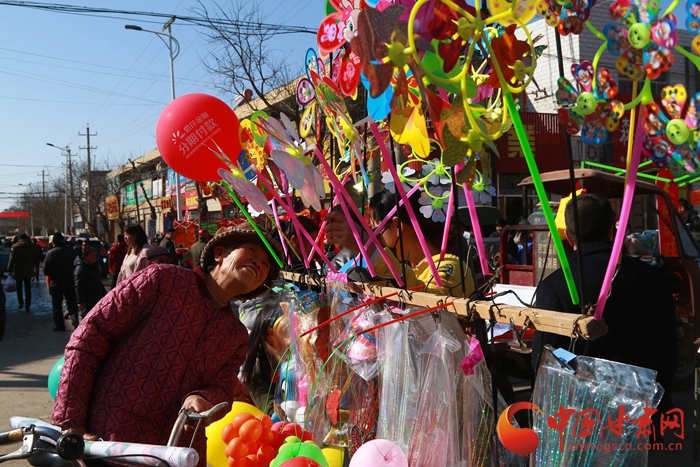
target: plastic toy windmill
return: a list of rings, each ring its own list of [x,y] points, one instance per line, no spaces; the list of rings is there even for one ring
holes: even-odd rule
[[[446,66],[436,72],[434,63],[421,57],[429,57],[429,53],[414,40],[416,33],[412,27],[421,8],[426,8],[427,0],[419,0],[413,8],[409,20],[409,51],[421,71],[429,82],[448,91],[457,84],[460,90],[459,99],[466,118],[466,129],[458,134],[451,128],[452,136],[467,144],[470,152],[479,152],[484,141],[493,141],[502,135],[505,127],[509,126],[505,100],[505,91],[522,92],[531,81],[535,67],[536,55],[531,35],[524,25],[535,15],[535,3],[530,1],[516,2],[489,1],[489,10],[493,16],[486,18],[482,12],[480,1],[476,1],[474,6],[469,6],[463,1],[438,0],[434,3],[435,21],[442,21],[446,31],[452,33],[447,39],[444,34],[440,36],[437,53]],[[525,42],[515,37],[515,28],[522,27],[526,37]],[[453,62],[462,66],[451,70],[446,67]],[[490,98],[488,105],[478,105],[483,101]],[[428,32],[435,29],[433,25],[428,28]],[[459,58],[458,62],[453,58],[456,53]],[[481,88],[484,83],[489,89]]]
[[[333,71],[332,78],[337,84],[343,95],[350,97],[356,96],[357,90],[360,80],[359,57],[349,48],[345,47],[358,33],[358,17],[361,9],[366,7],[364,0],[333,0],[328,3],[336,10],[327,15],[321,23],[317,35],[317,42],[322,55],[330,55],[333,62]],[[333,53],[337,53],[334,60]]]
[[[549,25],[555,28],[560,35],[565,36],[571,34],[577,35],[583,32],[585,22],[589,19],[591,8],[596,5],[596,0],[580,0],[572,2],[569,0],[540,0],[537,4],[536,8],[538,13],[542,16]]]
[[[333,167],[334,173],[343,180],[344,176],[340,169],[341,165],[351,173],[355,184],[369,186],[370,181],[365,168],[362,139],[351,119],[344,100],[334,82],[329,77],[321,77],[314,72],[310,70],[316,103],[324,115],[327,127],[337,143],[340,156],[335,167]],[[361,173],[362,180],[358,182],[357,171],[358,166]]]
[[[599,68],[594,81],[594,71],[591,62],[585,61],[579,64],[573,64],[571,70],[581,91],[577,91],[571,83],[563,77],[558,80],[557,102],[564,107],[559,110],[559,118],[566,128],[567,132],[573,135],[581,133],[582,141],[587,144],[600,144],[608,140],[608,132],[612,132],[618,127],[625,110],[623,103],[614,99],[617,94],[617,87],[611,76],[610,72],[604,67]]]
[[[691,43],[692,52],[697,55],[700,55],[700,0],[687,0],[685,5],[686,13],[686,27],[689,32],[696,34]]]
[[[390,130],[395,140],[401,144],[408,144],[419,157],[427,157],[430,146],[424,112],[418,72],[413,60],[405,51],[408,46],[407,23],[399,20],[406,10],[404,5],[390,5],[381,11],[374,8],[365,8],[358,14],[358,34],[350,41],[350,47],[360,58],[365,86],[369,88],[368,113],[376,120],[381,120],[390,113]],[[418,37],[417,41],[423,45],[422,50],[432,50],[432,45]]]
[[[616,70],[635,81],[640,81],[646,78],[655,79],[662,73],[669,70],[675,61],[670,49],[674,48],[679,40],[676,31],[676,19],[673,14],[659,15],[660,4],[658,0],[643,1],[637,0],[633,3],[628,0],[618,0],[610,6],[611,17],[618,19],[629,28],[618,25],[607,24],[604,29],[604,34],[607,39],[608,49],[613,55],[618,56],[616,63]]]
[[[670,165],[672,173],[678,177],[687,173],[696,174],[700,172],[700,160],[698,156],[698,135],[700,131],[698,123],[698,106],[700,102],[700,93],[696,94],[689,102],[686,110],[687,96],[685,85],[665,86],[661,93],[661,107],[655,103],[647,103],[647,113],[644,123],[644,129],[649,137],[644,144],[644,149],[657,167],[662,168]]]
[[[281,123],[272,117],[259,121],[262,127],[277,147],[270,152],[270,157],[276,166],[283,171],[290,186],[299,191],[301,199],[305,206],[312,207],[317,211],[321,211],[320,199],[325,194],[323,182],[323,178],[317,168],[311,163],[312,159],[306,155],[314,150],[314,145],[307,146],[305,142],[301,139],[294,125],[285,114],[280,114]]]

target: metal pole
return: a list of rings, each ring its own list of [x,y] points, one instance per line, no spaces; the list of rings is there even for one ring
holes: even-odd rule
[[[177,16],[172,16],[165,24],[162,29],[162,32],[144,29],[139,26],[133,25],[125,25],[125,29],[148,32],[155,34],[159,37],[168,48],[170,61],[171,87],[171,99],[175,100],[174,69],[174,60],[179,55],[180,47],[179,42],[172,36],[171,27]],[[177,220],[182,222],[182,205],[180,189],[180,176],[176,172],[176,198]],[[162,36],[168,36],[168,41],[166,42]],[[167,28],[167,34],[164,32]],[[174,51],[173,46],[177,49]]]
[[[169,41],[170,72],[171,82],[171,100],[175,100],[176,96],[175,92],[174,71],[173,41],[171,30],[171,25],[175,18],[175,16],[168,21],[167,26]],[[176,171],[176,183],[177,187],[176,194],[177,221],[182,221],[182,205],[180,183],[180,176]]]
[[[34,230],[33,215],[33,211],[30,211],[30,237],[33,236],[34,236]]]
[[[70,205],[69,209],[70,213],[70,225],[71,233],[74,231],[73,226],[74,218],[73,214],[74,202],[74,192],[72,170],[71,153],[70,148],[67,148],[67,152],[69,173],[70,198]]]

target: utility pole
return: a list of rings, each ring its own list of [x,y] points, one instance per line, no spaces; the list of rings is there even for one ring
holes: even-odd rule
[[[42,199],[45,200],[45,172],[46,171],[42,170]]]
[[[90,149],[97,149],[97,147],[90,147],[90,136],[97,136],[97,133],[93,134],[90,134],[89,125],[88,123],[86,126],[86,134],[79,133],[79,136],[86,136],[87,140],[87,147],[80,147],[80,149],[87,149],[87,191],[86,198],[87,208],[86,206],[87,214],[86,229],[90,233],[89,225],[92,221],[91,200],[90,198],[91,194],[91,156]]]
[[[71,234],[73,231],[73,224],[74,218],[73,213],[73,209],[75,205],[74,200],[74,192],[72,171],[71,152],[70,147],[66,148],[67,152],[68,163],[69,175],[70,199],[70,206],[69,210],[70,220],[70,224]]]

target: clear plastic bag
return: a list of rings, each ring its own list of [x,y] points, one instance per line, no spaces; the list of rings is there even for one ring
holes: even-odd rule
[[[656,381],[656,372],[648,369],[591,357],[579,356],[570,362],[570,368],[565,367],[550,351],[545,351],[533,391],[533,402],[541,408],[543,415],[534,417],[534,430],[539,435],[540,444],[534,455],[535,465],[560,466],[578,465],[595,466],[622,465],[647,466],[648,452],[635,447],[649,439],[645,431],[651,429],[651,414],[658,405],[664,390]]]
[[[522,467],[527,465],[526,459],[510,452],[498,441],[494,428],[494,421],[493,396],[491,382],[491,374],[483,357],[483,352],[476,337],[469,336],[465,341],[467,355],[461,363],[462,368],[457,393],[461,416],[459,429],[461,442],[460,447],[460,467]],[[498,405],[495,415],[499,416],[506,408],[506,402],[499,393],[498,398]]]
[[[462,347],[461,341],[442,323],[438,323],[436,332],[428,339],[422,351],[426,359],[425,370],[421,378],[421,385],[415,421],[412,428],[413,432],[408,454],[409,464],[413,467],[453,467],[459,463],[458,413],[456,400],[459,363],[458,354]]]
[[[16,291],[16,285],[15,281],[12,276],[7,275],[9,276],[6,278],[4,285],[4,289],[6,293],[12,293]]]

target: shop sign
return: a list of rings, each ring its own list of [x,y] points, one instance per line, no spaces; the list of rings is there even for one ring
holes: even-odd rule
[[[105,198],[105,200],[108,220],[117,220],[119,217],[119,201],[117,196],[109,196]]]

